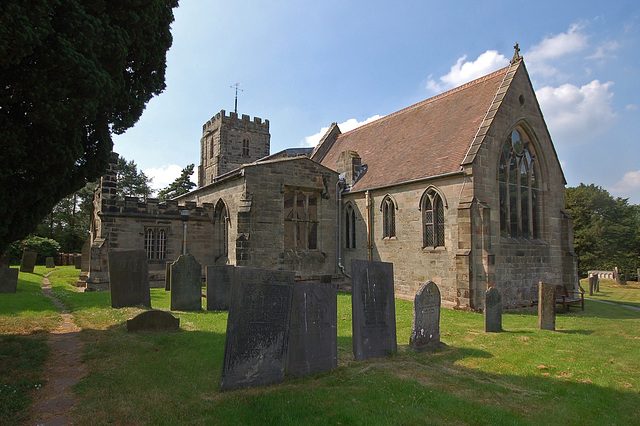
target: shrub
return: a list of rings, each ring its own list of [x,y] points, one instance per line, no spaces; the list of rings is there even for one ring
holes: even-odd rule
[[[38,253],[36,263],[40,264],[44,264],[47,256],[57,258],[60,251],[60,244],[55,240],[34,235],[31,235],[20,241],[15,242],[10,245],[9,250],[11,258],[11,263],[16,264],[20,262],[23,251],[30,251]]]

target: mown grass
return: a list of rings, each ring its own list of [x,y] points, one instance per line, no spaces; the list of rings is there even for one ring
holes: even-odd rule
[[[12,294],[0,294],[0,424],[18,424],[25,420],[28,408],[32,401],[32,391],[42,386],[42,368],[49,351],[46,342],[46,332],[56,328],[60,320],[58,308],[41,293],[41,282],[45,271],[44,267],[36,267],[35,273],[20,273],[16,293]]]
[[[503,315],[503,333],[484,333],[482,314],[442,309],[440,334],[447,347],[424,353],[415,353],[407,347],[411,327],[412,303],[396,300],[398,352],[385,358],[359,362],[354,362],[351,346],[351,301],[349,295],[340,294],[338,300],[339,367],[327,373],[287,380],[282,384],[221,393],[219,389],[227,315],[223,312],[175,312],[181,319],[182,332],[166,334],[128,334],[123,321],[143,310],[138,308],[110,309],[108,293],[75,293],[68,284],[74,274],[63,269],[51,277],[55,294],[64,301],[84,329],[85,356],[90,372],[75,388],[80,400],[76,412],[80,424],[420,424],[429,423],[492,424],[640,424],[640,412],[634,408],[640,405],[640,313],[623,307],[587,301],[585,311],[576,310],[556,316],[557,332],[537,330],[537,311],[510,312]],[[153,308],[169,309],[169,293],[161,289],[152,289]]]
[[[615,280],[609,279],[600,279],[600,291],[596,292],[592,295],[589,295],[589,282],[587,278],[580,281],[582,286],[585,290],[585,297],[591,298],[595,300],[599,300],[622,304],[638,307],[640,308],[640,282],[629,281],[625,284],[617,284]]]

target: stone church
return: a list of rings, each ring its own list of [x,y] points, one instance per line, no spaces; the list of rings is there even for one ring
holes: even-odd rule
[[[202,265],[223,264],[294,270],[298,280],[313,280],[330,273],[337,282],[349,283],[351,259],[369,259],[393,263],[396,297],[412,298],[422,282],[432,280],[439,286],[443,299],[461,309],[482,310],[485,291],[494,286],[500,290],[506,307],[526,306],[536,301],[538,281],[577,287],[577,258],[573,250],[573,228],[571,216],[564,210],[564,176],[522,57],[517,54],[507,67],[343,134],[335,122],[314,149],[296,148],[270,155],[269,121],[221,111],[203,126],[197,189],[166,203],[115,198],[115,158],[96,193],[94,220],[91,233],[91,267],[85,277],[87,290],[108,289],[107,252],[117,248],[146,249],[151,281],[163,282],[166,264],[185,252],[193,254]]]

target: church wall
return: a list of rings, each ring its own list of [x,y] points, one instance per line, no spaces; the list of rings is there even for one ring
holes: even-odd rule
[[[474,250],[483,252],[472,267],[477,306],[482,309],[485,289],[494,285],[502,292],[504,307],[528,306],[538,298],[538,282],[543,281],[555,284],[562,283],[563,257],[566,257],[561,248],[562,222],[562,211],[564,207],[564,179],[534,93],[524,69],[520,69],[516,74],[497,111],[491,112],[489,116],[496,115],[473,164],[474,195],[478,203],[474,210]],[[504,143],[517,123],[524,127],[533,141],[537,158],[538,172],[541,179],[538,222],[539,238],[531,239],[502,237],[500,233],[500,201],[498,181],[498,170],[500,153]]]
[[[457,299],[457,270],[456,255],[459,243],[458,217],[458,201],[462,186],[462,176],[457,175],[370,191],[372,260],[394,263],[395,296],[399,298],[412,300],[421,284],[428,280],[432,280],[439,286],[443,300],[455,303]],[[423,195],[429,187],[435,187],[443,196],[445,220],[445,247],[423,248],[423,226],[420,202]],[[366,224],[366,194],[362,192],[344,195],[343,207],[352,202],[356,207],[357,214],[356,233],[356,249],[345,249],[344,232],[344,223],[341,224],[342,232],[343,263],[350,272],[351,259],[368,259]],[[382,201],[388,195],[393,199],[397,207],[395,215],[396,238],[383,238],[383,213],[381,209]]]

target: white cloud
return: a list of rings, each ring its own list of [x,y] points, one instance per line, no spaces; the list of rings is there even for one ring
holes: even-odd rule
[[[157,168],[149,168],[142,171],[149,177],[153,179],[151,186],[154,191],[157,191],[166,187],[176,179],[180,176],[183,168],[175,164],[171,164],[163,167]],[[191,180],[195,182],[194,177],[195,173],[191,176]]]
[[[359,122],[353,118],[349,119],[342,123],[339,123],[338,125],[342,133],[344,133],[371,122],[383,117],[384,116],[378,115],[374,115],[361,122]],[[323,136],[324,136],[329,129],[329,127],[322,127],[320,131],[313,135],[305,137],[302,144],[307,147],[315,147]]]
[[[627,193],[627,197],[630,192],[640,190],[640,171],[635,171],[627,172],[620,181],[616,183],[613,187],[609,188],[609,191],[614,194],[623,194],[623,198]]]
[[[546,37],[538,44],[534,46],[524,55],[528,65],[532,73],[538,73],[544,76],[549,76],[557,74],[558,70],[553,66],[548,63],[548,61],[560,58],[565,57],[569,54],[579,52],[588,47],[588,36],[582,32],[584,26],[580,24],[574,24],[569,27],[568,31],[551,37]]]
[[[628,111],[634,111],[638,109],[638,106],[635,104],[629,104],[624,108]]]
[[[430,75],[427,80],[426,88],[435,93],[440,93],[461,85],[488,74],[501,68],[508,64],[508,59],[494,50],[488,50],[480,55],[475,61],[466,61],[467,55],[463,56],[457,60],[456,64],[452,66],[449,73],[438,78],[437,82]]]
[[[579,87],[568,83],[558,87],[544,87],[536,92],[537,97],[540,104],[553,139],[556,144],[566,146],[583,144],[607,129],[615,122],[617,117],[612,108],[613,93],[609,90],[613,86],[613,82],[602,83],[598,80],[594,80],[586,85]]]

